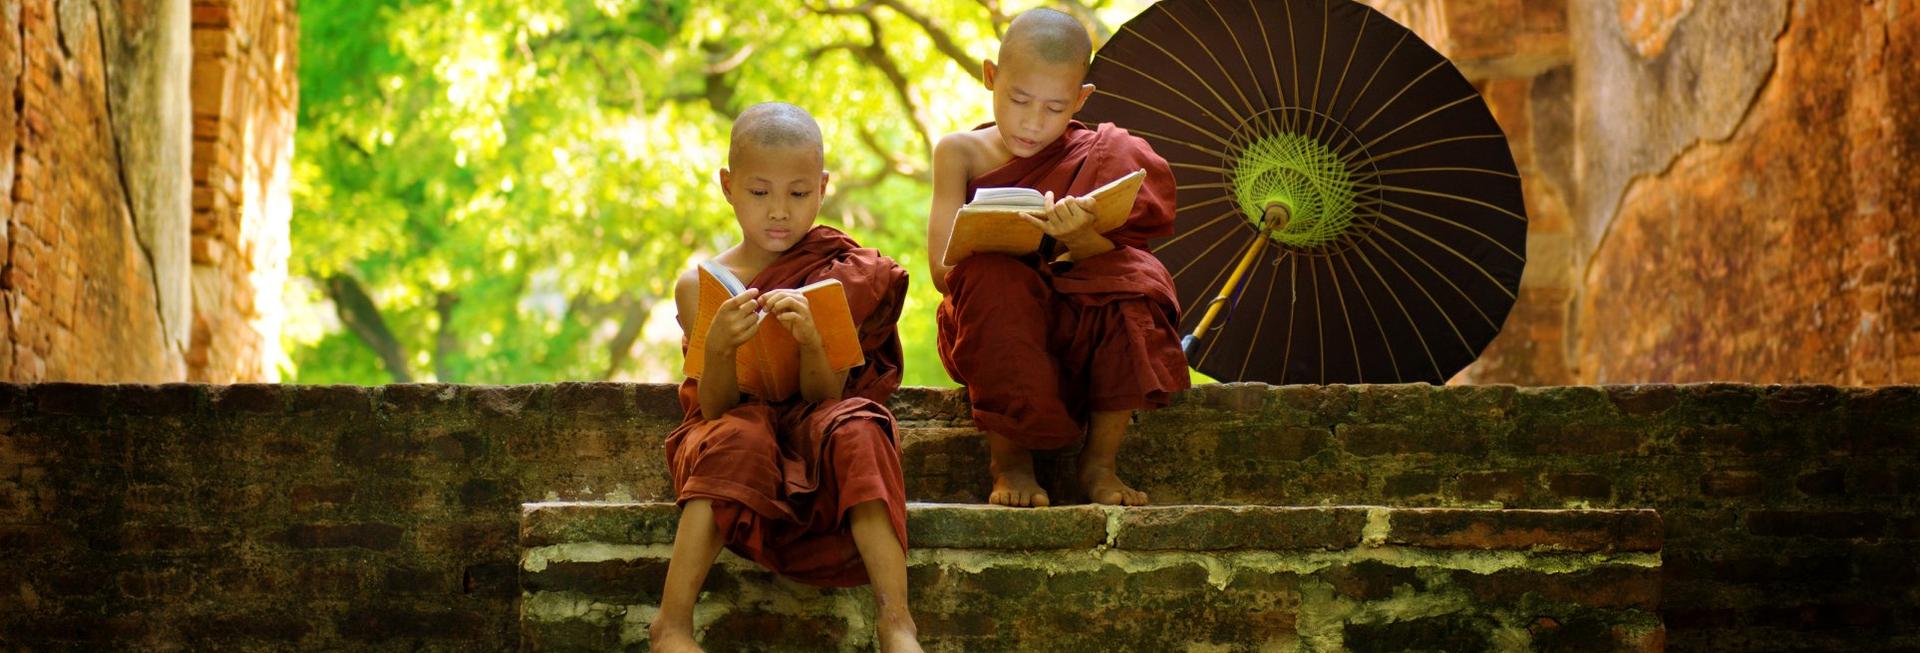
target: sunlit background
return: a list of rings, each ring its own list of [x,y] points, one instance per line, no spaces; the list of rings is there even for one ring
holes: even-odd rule
[[[989,97],[978,78],[981,59],[992,57],[1007,20],[1035,3],[769,2],[734,0],[401,1],[309,0],[301,4],[300,100],[293,187],[292,249],[280,378],[305,383],[459,382],[510,383],[594,379],[665,381],[681,377],[671,284],[678,271],[730,244],[738,233],[716,182],[732,116],[753,103],[779,99],[813,111],[825,133],[831,185],[820,219],[893,256],[913,274],[901,325],[909,385],[951,385],[934,351],[937,296],[927,276],[924,245],[931,140],[990,120]],[[1075,11],[1101,38],[1150,3],[1142,0],[1049,4]]]

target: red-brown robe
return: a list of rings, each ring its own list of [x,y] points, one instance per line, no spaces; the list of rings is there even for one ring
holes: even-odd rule
[[[848,510],[863,501],[882,500],[904,551],[906,540],[904,483],[892,415],[883,403],[900,386],[902,354],[896,326],[907,286],[907,273],[890,259],[829,227],[817,226],[747,285],[764,290],[794,288],[831,277],[842,282],[860,335],[866,363],[850,371],[841,401],[810,403],[798,397],[771,404],[749,395],[719,419],[703,420],[696,379],[685,380],[678,393],[686,416],[664,444],[678,502],[710,499],[722,542],[731,550],[778,573],[815,586],[843,587],[865,584],[869,579],[851,534]]]
[[[1042,263],[1058,252],[1048,250],[1037,256],[971,255],[947,273],[948,293],[938,309],[939,351],[950,376],[967,387],[975,423],[980,429],[1001,434],[1030,449],[1057,449],[1081,438],[1089,412],[1149,409],[1166,406],[1172,393],[1189,387],[1188,365],[1179,345],[1177,300],[1170,272],[1146,248],[1148,240],[1171,236],[1175,214],[1175,181],[1167,163],[1144,141],[1107,122],[1091,128],[1075,120],[1060,138],[1033,156],[1015,159],[968,182],[967,196],[980,187],[1021,186],[1061,196],[1082,194],[1142,167],[1148,172],[1126,224],[1105,234],[1116,249],[1069,265]]]

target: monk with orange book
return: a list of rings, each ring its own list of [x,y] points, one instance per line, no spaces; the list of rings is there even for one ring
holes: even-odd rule
[[[920,652],[906,593],[904,484],[893,418],[884,403],[901,382],[902,351],[896,328],[907,285],[907,273],[888,258],[833,229],[813,225],[827,185],[820,129],[808,113],[792,105],[769,103],[747,108],[733,124],[727,167],[719,171],[719,182],[741,228],[741,241],[709,261],[743,283],[739,291],[724,290],[710,310],[702,311],[700,266],[682,275],[675,288],[680,327],[690,336],[700,333],[698,376],[682,383],[679,395],[686,417],[666,440],[666,458],[681,511],[659,611],[649,629],[653,651],[696,651],[692,607],[721,546],[783,575],[815,586],[842,587],[872,583],[877,613],[875,623],[881,652]],[[782,329],[797,351],[796,395],[770,398],[741,392],[739,351],[762,331]],[[845,300],[832,309],[851,317],[861,362],[842,367],[832,362],[827,306],[814,307],[801,289],[831,280]]]
[[[928,243],[932,280],[945,297],[938,310],[939,350],[948,372],[967,388],[975,424],[988,435],[993,479],[990,502],[1009,506],[1045,506],[1053,502],[1034,477],[1031,451],[1064,447],[1087,438],[1079,459],[1077,486],[1091,502],[1143,506],[1149,497],[1125,484],[1116,474],[1116,457],[1133,412],[1165,406],[1174,393],[1190,385],[1186,361],[1180,348],[1175,290],[1168,270],[1145,248],[1149,240],[1170,236],[1173,230],[1175,181],[1167,163],[1144,141],[1109,123],[1090,127],[1072,119],[1095,89],[1084,81],[1093,49],[1086,29],[1070,15],[1044,8],[1023,12],[1007,28],[997,61],[984,61],[984,81],[993,98],[993,123],[943,137],[935,147]],[[942,259],[958,212],[979,187],[1028,187],[1045,193],[1045,205],[1026,217],[1047,236],[1036,255],[974,253],[950,266]],[[1098,230],[1092,191],[1142,168],[1146,171],[1124,224],[1110,230]]]

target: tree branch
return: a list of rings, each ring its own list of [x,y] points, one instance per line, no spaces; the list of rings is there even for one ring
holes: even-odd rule
[[[408,369],[406,352],[386,324],[379,310],[360,282],[354,277],[341,273],[337,273],[326,279],[324,286],[342,322],[379,357],[395,382],[410,383],[414,379]]]
[[[436,294],[435,310],[439,320],[433,359],[436,380],[443,383],[457,383],[461,381],[450,366],[451,358],[463,348],[453,324],[453,311],[460,301],[459,295],[451,292],[442,291]]]
[[[619,330],[608,344],[609,364],[601,380],[613,380],[632,357],[631,349],[644,329],[645,322],[650,313],[652,302],[627,293],[620,296],[616,303],[621,310],[622,316]]]
[[[984,76],[980,61],[967,52],[949,32],[938,25],[928,16],[917,11],[898,0],[870,0],[850,7],[809,6],[810,10],[819,15],[844,16],[859,16],[865,18],[873,25],[875,7],[884,6],[919,26],[932,42],[935,48],[957,64],[961,69],[979,81],[984,81]]]
[[[1098,17],[1094,10],[1099,3],[1092,7],[1080,0],[1062,0],[1068,11],[1084,24],[1091,27],[1093,39],[1096,48],[1107,41],[1111,36],[1111,31]]]

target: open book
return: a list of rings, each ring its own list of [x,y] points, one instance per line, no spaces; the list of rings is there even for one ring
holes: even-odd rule
[[[1045,207],[1044,194],[1029,188],[981,188],[976,190],[973,200],[961,207],[956,215],[943,257],[944,265],[952,266],[975,252],[986,252],[1019,255],[1037,251],[1044,233],[1020,217],[1023,212],[1041,213]],[[1131,212],[1146,171],[1141,169],[1118,178],[1086,194],[1094,200],[1094,231],[1104,233],[1122,226]]]
[[[736,379],[741,390],[770,402],[787,399],[799,391],[800,346],[784,325],[763,313],[761,319],[766,320],[751,339],[736,352]],[[844,289],[838,279],[826,279],[797,289],[806,296],[813,319],[825,349],[830,369],[836,372],[859,366],[866,362]],[[698,309],[693,319],[684,370],[689,377],[697,379],[703,376],[708,331],[721,304],[748,289],[726,266],[713,260],[699,264]]]

